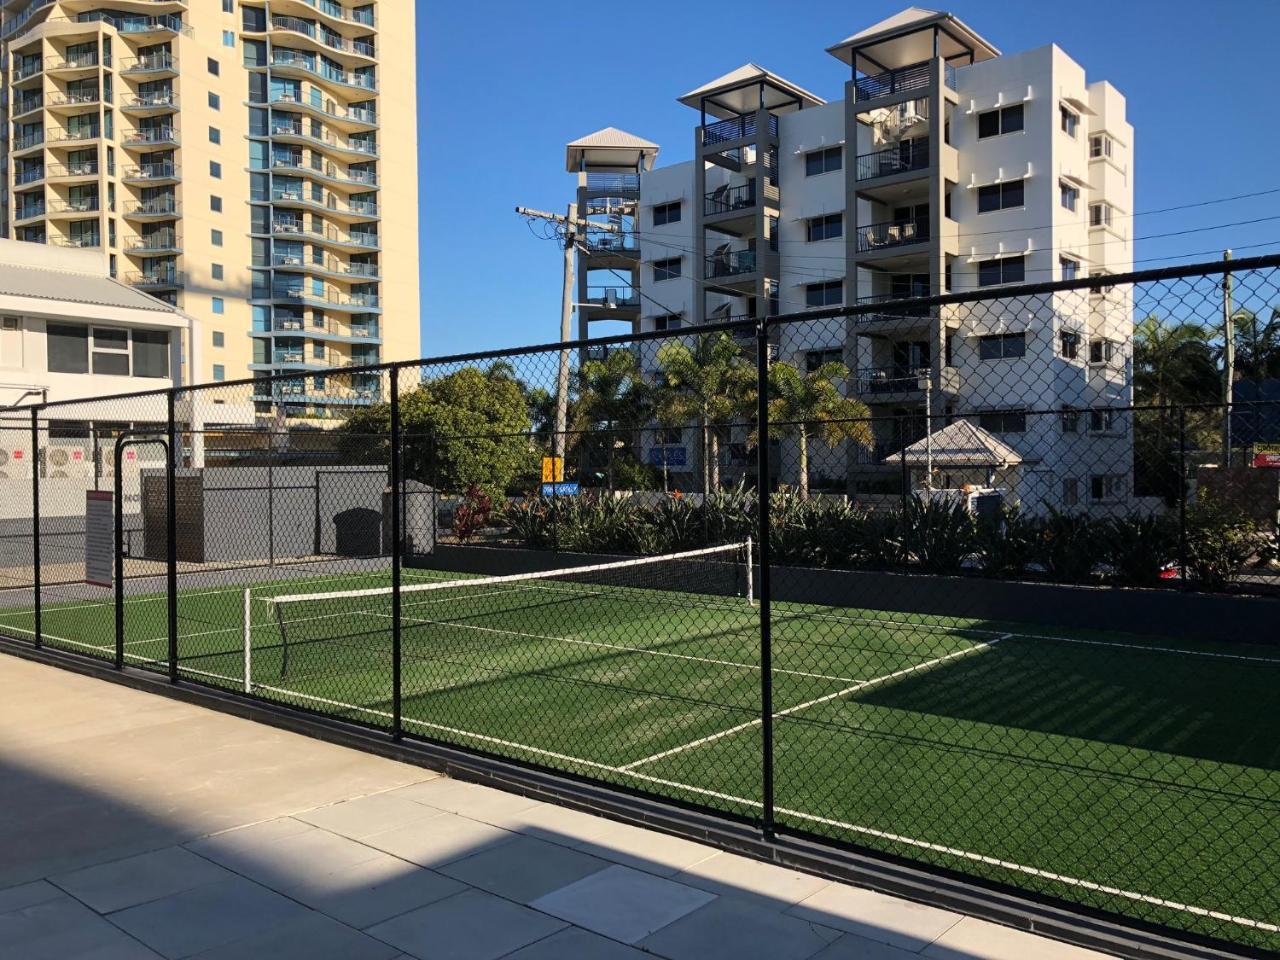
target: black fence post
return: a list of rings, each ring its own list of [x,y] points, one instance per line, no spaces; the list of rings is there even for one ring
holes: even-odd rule
[[[114,496],[114,574],[115,668],[122,671],[124,667],[125,632],[124,581],[125,573],[123,527],[123,477],[122,460],[126,434],[121,434],[115,445]]]
[[[1179,517],[1179,576],[1184,585],[1188,580],[1188,546],[1187,521],[1188,480],[1186,458],[1186,406],[1179,406],[1178,429],[1178,462],[1179,478],[1178,495]]]
[[[33,408],[31,418],[32,514],[32,555],[33,577],[33,637],[34,645],[38,650],[42,645],[42,571],[41,567],[40,480],[39,431],[38,408]]]
[[[178,451],[176,416],[176,389],[170,389],[167,393],[167,411],[166,518],[166,552],[168,643],[168,674],[171,684],[178,681],[178,614],[177,567],[176,478]],[[121,470],[117,464],[117,474]]]
[[[771,623],[770,474],[768,391],[768,322],[765,318],[757,326],[757,415],[758,527],[760,574],[759,581],[760,681],[762,752],[762,808],[761,829],[766,840],[772,841],[775,837]]]
[[[398,368],[392,368],[390,378],[390,471],[392,591],[392,736],[398,740],[403,737],[402,712],[402,611],[401,607],[402,543],[401,491],[402,483],[400,399],[399,395]]]

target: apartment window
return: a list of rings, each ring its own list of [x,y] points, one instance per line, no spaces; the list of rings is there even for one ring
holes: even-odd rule
[[[224,278],[224,265],[217,263],[211,264],[211,276],[214,281],[222,281]]]
[[[1111,227],[1113,222],[1114,209],[1109,203],[1103,202],[1099,202],[1091,203],[1089,207],[1089,223],[1091,227]]]
[[[221,197],[216,195],[211,195],[210,200],[211,212],[219,212],[219,213],[223,211],[223,202]]]
[[[1059,258],[1059,263],[1062,280],[1074,280],[1078,278],[1080,274],[1080,261],[1073,258],[1064,256]]]
[[[1077,506],[1079,502],[1079,482],[1077,478],[1065,478],[1062,482],[1062,504],[1066,507],[1070,507]]]
[[[1060,413],[1061,427],[1063,433],[1078,433],[1080,424],[1080,411],[1069,406],[1063,406]]]
[[[225,333],[220,331],[214,331],[212,334],[212,346],[216,348],[223,348],[225,345]]]
[[[814,176],[839,170],[842,166],[842,148],[837,146],[808,152],[805,156],[805,168],[806,176]]]
[[[818,307],[840,305],[843,300],[843,281],[839,280],[829,281],[809,284],[805,285],[806,305],[812,307]]]
[[[1061,356],[1066,359],[1073,360],[1077,359],[1079,354],[1080,336],[1073,332],[1062,331],[1059,335],[1059,347]]]
[[[1060,130],[1075,139],[1079,122],[1079,115],[1065,106],[1060,106]]]
[[[222,34],[223,42],[224,47],[234,48],[236,40],[234,31],[230,30],[224,30]]]
[[[978,136],[981,139],[1024,130],[1024,108],[1022,103],[985,112],[978,114]]]
[[[1089,150],[1089,155],[1091,159],[1112,158],[1114,146],[1112,140],[1107,134],[1096,134],[1090,137]]]
[[[655,227],[679,222],[681,218],[681,209],[682,205],[680,200],[656,205],[652,209],[652,222]]]
[[[839,346],[817,350],[807,351],[805,355],[805,366],[806,372],[815,372],[825,365],[832,363],[843,364],[843,351]]]
[[[1089,363],[1095,365],[1109,365],[1117,355],[1116,344],[1111,341],[1099,338],[1091,341],[1089,345]]]
[[[222,0],[222,9],[224,13],[234,13],[234,4],[235,0]]]
[[[654,261],[652,265],[654,282],[680,278],[682,271],[682,259],[677,257]]]
[[[978,269],[978,284],[983,287],[1004,284],[1024,282],[1025,276],[1025,256],[1003,258],[987,260],[979,262]]]
[[[92,333],[92,372],[96,374],[118,376],[128,376],[130,367],[129,358],[129,333],[126,329],[94,327]]]
[[[1123,422],[1119,411],[1108,408],[1089,410],[1089,432],[1096,433],[1114,434],[1122,432]]]
[[[212,368],[212,379],[215,381],[224,381],[226,378],[224,365],[220,364],[214,364]]]
[[[88,373],[88,328],[84,325],[55,323],[51,322],[46,325],[47,363],[49,372],[79,374]]]
[[[325,343],[316,340],[312,345],[312,359],[324,359],[326,354]]]
[[[169,376],[169,360],[170,336],[168,331],[134,330],[132,336],[133,375],[138,377],[155,378],[165,378]]]
[[[1100,282],[1095,285],[1090,287],[1089,291],[1091,295],[1100,296],[1107,294],[1114,288],[1114,284]],[[1090,278],[1096,280],[1110,276],[1109,272],[1102,270],[1091,272]]]
[[[208,103],[210,108],[216,111],[220,110],[220,95],[209,91],[208,98]]]
[[[212,75],[216,76],[220,75],[220,66],[218,61],[213,58],[208,58],[207,65],[208,72]]]
[[[1011,359],[1025,356],[1026,350],[1026,337],[1025,333],[983,336],[979,338],[979,355],[981,360]]]
[[[221,144],[221,134],[220,129],[213,126],[209,126],[208,131],[209,141],[214,144]]]
[[[211,232],[211,242],[214,247],[222,247],[224,242],[223,232],[214,228]]]
[[[1020,179],[1003,183],[978,187],[978,213],[984,213],[1009,208],[1024,207],[1024,181]]]
[[[222,179],[222,165],[216,161],[210,161],[209,165],[210,175],[212,179]]]
[[[1121,475],[1093,475],[1090,479],[1090,495],[1092,502],[1097,503],[1113,502],[1122,499],[1125,494],[1125,478]]]
[[[812,242],[842,237],[843,218],[842,214],[836,213],[808,219],[806,223],[807,233],[807,241]]]
[[[1080,194],[1080,192],[1078,188],[1064,181],[1060,181],[1060,202],[1062,207],[1072,212],[1076,212]]]
[[[653,330],[658,331],[666,331],[679,329],[682,325],[682,318],[680,314],[668,314],[655,317]]]
[[[1026,429],[1026,412],[1019,410],[993,410],[978,413],[979,426],[983,429],[993,433],[1007,434],[1012,433],[1024,433]]]
[[[225,302],[223,298],[219,297],[213,297],[211,301],[211,310],[213,314],[218,315],[225,314]]]

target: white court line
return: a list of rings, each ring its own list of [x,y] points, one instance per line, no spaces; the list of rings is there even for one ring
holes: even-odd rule
[[[986,650],[1010,636],[1006,634],[989,641],[969,647],[881,676],[857,682],[848,687],[830,694],[804,702],[777,712],[772,715],[774,719],[791,715],[807,708],[885,683],[891,680],[927,669],[973,653]],[[762,725],[763,718],[756,718],[752,720],[624,765],[621,769],[627,771],[685,751],[716,741],[728,736]]]

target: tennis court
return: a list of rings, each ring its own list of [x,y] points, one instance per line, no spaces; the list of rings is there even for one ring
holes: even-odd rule
[[[1280,874],[1271,852],[1280,849],[1280,752],[1273,721],[1280,713],[1280,657],[1261,645],[1174,643],[1114,634],[1052,631],[1043,626],[918,617],[878,610],[774,602],[772,621],[775,794],[780,824],[1193,931],[1235,926],[1242,941],[1273,948],[1280,940],[1280,893],[1255,879]],[[762,755],[760,625],[742,545],[548,573],[466,578],[440,571],[406,570],[401,598],[404,725],[408,732],[753,817],[761,813]],[[377,569],[191,587],[179,594],[179,670],[184,676],[375,725],[390,726],[392,707],[392,603],[388,571]],[[44,606],[46,639],[107,658],[114,654],[112,604],[75,600]],[[126,598],[126,659],[135,664],[164,664],[168,655],[166,604],[161,589]],[[30,611],[0,610],[0,628],[31,632]],[[1098,848],[1112,850],[1107,876],[1098,876]]]

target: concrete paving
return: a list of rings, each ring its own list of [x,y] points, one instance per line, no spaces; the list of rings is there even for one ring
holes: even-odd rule
[[[307,960],[624,960],[652,955],[675,960],[912,960],[1089,960],[1098,954],[956,914],[723,853],[706,846],[434,774],[425,770],[53,668],[0,655],[0,846],[0,960],[124,960],[164,958]]]

